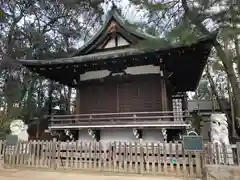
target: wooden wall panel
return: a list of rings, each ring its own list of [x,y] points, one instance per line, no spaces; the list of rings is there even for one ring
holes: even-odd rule
[[[161,98],[160,94],[161,90],[159,78],[161,78],[157,76],[155,77],[149,77],[139,78],[132,82],[119,84],[119,111],[122,112],[129,111],[127,112],[136,111],[134,112],[143,111],[157,111],[161,110]]]
[[[161,103],[161,90],[160,75],[142,75],[134,77],[129,80],[120,82],[112,83],[107,82],[101,85],[96,85],[92,84],[91,86],[83,87],[80,91],[80,113],[96,113],[119,112],[129,112],[152,111],[161,111],[162,106]]]
[[[117,99],[116,101],[117,96],[116,91],[117,93],[116,85],[112,84],[107,84],[103,85],[94,85],[85,87],[81,89],[80,90],[80,113],[88,114],[89,113],[102,113],[113,112],[117,112]]]

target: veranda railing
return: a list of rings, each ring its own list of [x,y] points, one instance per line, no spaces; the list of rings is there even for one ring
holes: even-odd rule
[[[172,125],[177,124],[185,124],[183,120],[190,117],[188,112],[186,111],[156,111],[152,112],[131,112],[111,113],[107,113],[89,114],[85,114],[63,115],[56,115],[50,116],[50,126],[54,127],[55,126],[59,126],[80,125],[84,126],[93,125],[122,125],[126,124],[131,125],[138,125],[145,124],[143,125],[152,124],[161,124],[172,123]]]

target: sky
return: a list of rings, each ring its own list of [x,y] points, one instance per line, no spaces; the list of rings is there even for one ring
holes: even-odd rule
[[[137,10],[134,6],[129,3],[129,0],[121,0],[120,3],[116,2],[116,6],[121,9],[122,9],[123,12],[126,19],[131,22],[132,20],[132,22],[136,21],[140,21],[141,20],[144,13],[143,9],[142,11],[137,11]],[[102,5],[103,9],[105,14],[110,10],[112,5],[111,4],[111,3],[106,4],[106,3]]]

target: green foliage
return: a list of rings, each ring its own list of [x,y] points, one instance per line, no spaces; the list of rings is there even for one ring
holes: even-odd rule
[[[3,139],[5,139],[5,137],[8,133],[9,135],[10,129],[9,129],[11,121],[9,117],[2,115],[0,117],[0,140]]]
[[[213,62],[211,66],[213,71],[216,73],[219,72],[224,72],[224,67],[221,61],[217,58],[216,58],[214,62]]]
[[[43,2],[38,0],[36,1],[29,0],[25,1],[19,1],[2,1],[0,11],[0,25],[1,29],[0,34],[0,55],[3,61],[0,65],[0,118],[0,134],[5,135],[8,131],[10,119],[22,118],[27,123],[31,122],[34,117],[41,118],[48,113],[50,104],[54,107],[60,104],[68,104],[60,106],[60,111],[65,113],[69,105],[72,107],[72,100],[66,95],[71,89],[58,88],[58,84],[54,82],[53,85],[54,93],[50,95],[49,81],[35,74],[31,73],[26,69],[17,65],[13,66],[15,59],[19,58],[34,59],[50,59],[67,56],[77,49],[71,48],[91,32],[98,24],[103,12],[102,8],[99,6],[102,1],[91,2],[89,1],[52,1],[48,0]],[[2,23],[2,20],[3,20],[9,23]],[[53,95],[52,101],[49,99]]]
[[[193,97],[193,99],[200,100],[211,100],[211,95],[209,91],[209,83],[207,79],[202,79],[199,84],[195,94]]]
[[[194,43],[198,40],[201,35],[196,31],[195,27],[191,26],[191,24],[188,19],[185,18],[181,20],[177,26],[172,29],[167,33],[166,34],[167,38],[171,41],[177,41],[176,43],[182,44],[186,44],[186,45]]]
[[[209,7],[209,5],[213,2],[210,0],[197,0],[198,3],[205,8],[205,9]],[[218,0],[213,0],[216,1],[220,1]]]
[[[6,21],[6,15],[2,8],[0,8],[0,23],[2,23]]]
[[[156,11],[167,10],[169,7],[169,3],[153,2],[146,0],[131,0],[129,1],[138,6],[138,8],[143,9],[148,9],[150,11]]]
[[[229,38],[233,38],[239,35],[240,35],[240,28],[234,27],[235,28],[231,27],[226,27],[228,28],[223,28],[221,32],[220,31],[220,36],[224,39]]]
[[[148,3],[147,5],[150,11],[159,11],[166,10],[170,7],[165,3],[157,3],[151,4],[153,3]]]

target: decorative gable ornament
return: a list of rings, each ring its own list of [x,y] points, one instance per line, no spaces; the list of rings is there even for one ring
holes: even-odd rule
[[[112,22],[108,28],[107,32],[111,34],[114,33],[115,35],[116,31],[117,33],[119,28],[117,24],[118,23]]]

